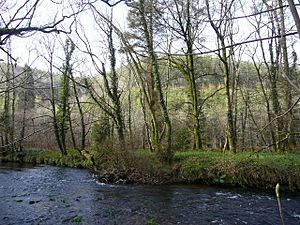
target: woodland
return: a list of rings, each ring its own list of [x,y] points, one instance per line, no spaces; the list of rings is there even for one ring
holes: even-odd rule
[[[66,156],[71,148],[83,154],[98,152],[98,157],[116,151],[124,153],[130,150],[148,150],[153,153],[163,162],[171,162],[176,151],[192,150],[216,150],[234,153],[245,152],[270,152],[274,154],[297,153],[300,145],[300,93],[299,48],[300,22],[297,10],[298,2],[281,0],[269,1],[220,0],[216,1],[202,0],[128,0],[112,1],[106,0],[83,1],[79,0],[57,1],[24,0],[20,1],[0,0],[0,49],[1,53],[0,80],[0,153],[5,154],[40,149],[56,149]],[[21,48],[20,41],[30,41],[34,47],[25,49],[22,59],[18,52]],[[45,18],[45,7],[55,8]],[[125,12],[124,20],[120,21],[120,8]]]

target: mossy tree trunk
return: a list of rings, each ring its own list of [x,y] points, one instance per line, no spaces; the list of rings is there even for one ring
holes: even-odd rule
[[[223,69],[224,80],[226,99],[227,113],[227,137],[228,141],[229,149],[232,153],[236,153],[237,143],[236,133],[234,124],[233,107],[231,89],[231,73],[229,63],[229,55],[227,55],[227,48],[225,40],[226,36],[228,36],[227,32],[228,30],[228,23],[221,24],[226,20],[219,20],[218,24],[215,24],[214,20],[212,19],[212,15],[210,11],[210,6],[208,0],[206,0],[206,6],[208,14],[210,24],[217,36],[217,38],[220,48],[218,56],[219,56]],[[219,7],[226,7],[221,10],[226,13],[220,17],[228,17],[228,13],[232,10],[233,1],[232,0],[224,4]]]
[[[87,47],[87,51],[89,54],[96,70],[101,75],[104,84],[103,93],[98,94],[88,79],[85,79],[85,83],[86,87],[92,98],[95,102],[113,121],[117,131],[119,141],[121,147],[125,147],[125,124],[123,114],[122,104],[121,99],[122,92],[119,86],[119,78],[120,74],[116,71],[116,57],[113,36],[115,28],[112,23],[113,15],[113,11],[111,11],[111,16],[108,18],[104,16],[92,4],[91,7],[95,16],[99,16],[105,23],[107,27],[103,26],[103,23],[98,23],[99,27],[105,34],[107,39],[108,47],[108,51],[110,70],[109,74],[106,70],[105,65],[102,61],[100,67],[97,60],[100,58],[93,53],[89,41],[81,39]],[[94,18],[97,20],[100,18]]]
[[[283,65],[282,72],[281,70],[283,78],[288,78],[284,80],[284,93],[285,111],[289,111],[288,115],[285,121],[285,131],[286,133],[283,142],[283,147],[287,147],[292,148],[296,146],[296,142],[294,132],[293,122],[294,114],[293,116],[293,111],[291,110],[290,109],[292,105],[292,87],[288,81],[287,79],[292,80],[292,79],[289,66],[289,61],[287,45],[286,34],[285,16],[283,6],[283,1],[281,0],[277,0],[278,5],[279,23],[278,27],[279,27],[280,42],[280,46],[282,50],[282,57],[283,63],[279,65]]]
[[[150,0],[147,4],[149,8],[147,12],[145,10],[145,4],[146,4],[144,0],[139,0],[139,10],[141,22],[142,31],[145,37],[146,47],[146,51],[148,55],[149,59],[150,74],[151,82],[155,82],[152,89],[153,94],[152,95],[153,104],[152,105],[152,111],[160,110],[162,114],[163,120],[163,127],[158,127],[158,122],[156,116],[152,118],[154,127],[153,127],[155,146],[161,159],[165,161],[171,161],[172,157],[171,142],[171,133],[172,131],[171,122],[162,89],[161,79],[160,76],[159,65],[155,51],[154,46],[153,26],[154,10],[154,4],[153,0]],[[166,146],[161,145],[162,140],[166,142]],[[156,105],[159,105],[160,109],[156,109]],[[152,114],[156,115],[156,112]]]
[[[197,8],[197,4],[190,0],[185,1],[179,0],[174,0],[171,4],[166,7],[167,9],[168,15],[171,19],[172,22],[170,22],[166,19],[163,20],[163,24],[169,28],[169,29],[175,37],[179,37],[183,41],[185,46],[183,50],[184,52],[184,59],[177,57],[171,57],[171,54],[169,54],[172,65],[180,71],[188,84],[188,89],[191,107],[190,114],[192,118],[192,122],[193,130],[192,128],[193,142],[193,149],[203,149],[202,138],[200,128],[200,120],[201,108],[199,105],[199,88],[197,88],[196,81],[195,62],[194,47],[196,36],[200,22],[199,18],[195,19],[193,16],[196,14],[200,13],[200,9]]]
[[[116,62],[115,49],[113,41],[113,27],[109,26],[109,30],[107,33],[108,42],[109,46],[110,60],[110,64],[111,70],[110,74],[107,74],[105,68],[104,64],[102,64],[102,70],[101,74],[103,78],[106,92],[111,100],[113,105],[113,111],[114,119],[117,130],[118,136],[120,142],[124,147],[125,143],[125,137],[124,133],[125,129],[125,125],[123,117],[121,102],[121,91],[120,93],[119,88],[118,79],[119,81],[118,75],[116,71]]]
[[[61,79],[60,88],[60,101],[58,105],[58,124],[59,130],[58,130],[60,138],[62,150],[62,154],[67,155],[66,137],[68,129],[72,129],[72,125],[70,120],[71,118],[70,105],[69,101],[70,95],[70,79],[72,76],[72,69],[71,58],[75,48],[75,46],[71,39],[67,39],[64,47],[65,55],[65,63],[63,67],[63,71]],[[74,147],[76,148],[75,138],[73,132],[73,130],[70,130],[73,143]]]
[[[276,40],[270,39],[268,42],[268,50],[270,60],[264,59],[265,66],[267,67],[267,71],[268,79],[270,83],[270,97],[273,114],[274,122],[275,120],[275,139],[276,139],[274,147],[276,152],[280,153],[283,151],[284,129],[284,123],[283,118],[279,116],[281,114],[282,110],[281,104],[279,98],[279,90],[278,86],[279,76],[279,58],[280,46]],[[269,12],[270,34],[268,35],[272,36],[277,35],[276,30],[277,32],[277,27],[279,19],[275,11]],[[264,2],[267,9],[272,9],[272,6]]]
[[[81,151],[85,149],[86,145],[86,129],[84,113],[82,105],[80,101],[80,99],[77,87],[78,86],[72,73],[71,76],[73,87],[74,94],[76,102],[77,107],[79,112],[81,128],[81,142],[80,149]]]
[[[53,66],[53,58],[55,45],[49,47],[49,55],[50,53],[49,61],[49,65],[50,71],[49,69],[50,85],[50,91],[51,93],[50,102],[52,110],[52,119],[53,127],[55,138],[62,155],[66,155],[67,154],[64,149],[62,145],[60,135],[59,128],[59,124],[56,105],[57,100],[56,97],[56,93],[54,85],[54,80],[53,75],[54,77]]]

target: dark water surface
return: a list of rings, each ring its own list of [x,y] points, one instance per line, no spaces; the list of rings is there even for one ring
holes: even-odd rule
[[[51,225],[67,224],[104,225],[116,224],[125,225],[161,225],[178,224],[193,225],[210,224],[223,225],[239,224],[262,225],[280,224],[276,199],[272,194],[229,189],[216,188],[201,186],[156,186],[134,185],[106,185],[97,183],[92,174],[86,170],[47,166],[29,167],[16,167],[10,164],[0,164],[0,225],[46,224]],[[300,196],[283,195],[282,200],[286,225],[300,225]]]

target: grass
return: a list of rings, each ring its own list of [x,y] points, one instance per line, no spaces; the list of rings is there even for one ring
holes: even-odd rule
[[[222,153],[218,151],[189,151],[187,152],[179,152],[175,154],[175,161],[179,167],[179,171],[178,175],[183,181],[191,183],[223,184],[232,186],[236,186],[260,188],[266,189],[270,188],[274,188],[277,183],[279,183],[290,190],[300,190],[300,155],[296,154],[290,154],[280,155],[273,153],[262,153],[254,155],[250,153],[239,153],[234,155],[229,153]]]
[[[146,223],[148,225],[159,225],[155,220],[154,218],[151,218],[147,220]]]
[[[224,153],[220,151],[181,151],[175,153],[173,163],[169,165],[164,164],[157,160],[156,154],[143,150],[129,152],[127,156],[127,163],[124,163],[124,170],[129,172],[132,167],[137,173],[130,182],[155,183],[198,183],[212,185],[220,185],[246,187],[265,189],[273,189],[278,182],[286,189],[292,191],[300,190],[300,154],[289,154],[279,155],[275,153],[262,153],[240,152],[236,154],[232,154],[228,152]]]
[[[82,216],[78,216],[74,217],[71,221],[72,223],[77,224],[82,224],[83,220]]]
[[[66,156],[61,154],[60,151],[54,150],[31,150],[27,151],[24,151],[22,154],[18,153],[12,154],[5,156],[0,157],[0,161],[15,162],[27,163],[40,164],[46,164],[58,166],[66,166],[76,168],[90,168],[92,167],[92,163],[85,157],[75,150],[69,150],[67,155]]]
[[[162,163],[157,159],[156,154],[143,150],[133,151],[129,151],[125,154],[114,153],[116,156],[110,153],[111,158],[117,157],[117,162],[112,159],[101,160],[96,158],[96,167],[93,167],[91,161],[77,151],[71,149],[67,156],[62,156],[59,151],[47,150],[33,150],[27,152],[21,159],[16,155],[10,155],[0,158],[3,161],[16,161],[20,160],[27,163],[47,164],[60,166],[92,168],[101,174],[101,170],[111,171],[115,173],[122,171],[128,182],[147,183],[155,184],[158,183],[199,183],[213,185],[221,185],[247,187],[265,189],[273,189],[278,182],[285,189],[292,191],[300,191],[300,154],[286,154],[280,155],[273,153],[259,153],[255,154],[248,152],[240,152],[236,154],[226,153],[219,151],[181,151],[175,153],[173,163],[167,165]]]

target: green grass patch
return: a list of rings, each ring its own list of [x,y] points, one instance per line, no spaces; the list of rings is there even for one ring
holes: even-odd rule
[[[83,220],[82,216],[78,216],[74,217],[71,221],[72,223],[77,224],[82,224]]]
[[[220,151],[184,151],[176,152],[172,164],[165,164],[158,160],[156,154],[146,150],[141,150],[137,151],[128,151],[123,158],[119,156],[118,166],[122,165],[122,176],[130,182],[145,183],[150,183],[154,184],[159,183],[199,183],[211,185],[220,185],[246,187],[265,189],[273,189],[278,182],[282,187],[291,191],[300,190],[300,155],[296,154],[291,154],[279,155],[275,153],[259,153],[243,152],[235,154],[227,152],[223,153]],[[112,171],[117,166],[107,163],[102,165],[106,171]]]
[[[159,222],[158,224],[154,218],[151,218],[147,220],[146,223],[148,225],[159,225]]]
[[[194,183],[223,184],[233,186],[237,186],[259,188],[274,188],[277,182],[291,190],[300,190],[300,155],[292,154],[279,155],[274,153],[262,153],[258,154],[244,153],[239,153],[234,155],[229,153],[224,153],[217,151],[188,151],[186,152],[179,152],[175,154],[175,161],[179,168],[179,172],[178,176],[185,182]]]
[[[93,168],[98,175],[105,174],[104,178],[109,178],[112,174],[113,179],[106,181],[111,182],[122,180],[128,182],[157,184],[166,183],[202,183],[212,185],[220,185],[247,187],[265,189],[274,188],[278,182],[282,187],[291,191],[300,191],[300,154],[287,154],[279,155],[275,153],[259,153],[241,152],[236,154],[232,154],[228,152],[223,153],[220,151],[184,151],[176,152],[172,164],[165,164],[160,161],[156,154],[147,150],[125,151],[110,151],[106,154],[94,154],[96,163],[93,167],[90,159],[74,150],[69,150],[67,156],[62,156],[59,151],[47,150],[32,150],[26,152],[21,157],[16,154],[4,156],[0,159],[4,161],[11,161],[15,162],[19,160],[26,163],[40,163],[60,166]],[[49,197],[50,201],[55,199]]]
[[[1,161],[14,162],[26,163],[41,164],[46,164],[58,166],[66,166],[76,168],[91,168],[92,164],[90,160],[89,160],[77,151],[75,150],[69,150],[67,155],[62,155],[60,151],[56,150],[29,150],[19,153],[10,154],[6,156],[1,157]]]

